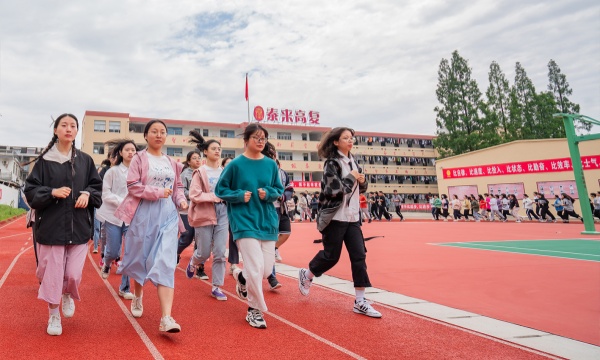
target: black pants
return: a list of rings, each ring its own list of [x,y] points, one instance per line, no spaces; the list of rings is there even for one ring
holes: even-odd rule
[[[359,222],[350,223],[337,221],[333,220],[322,232],[322,241],[324,249],[318,252],[314,258],[309,262],[309,269],[315,276],[319,277],[338,263],[341,255],[343,245],[345,245],[350,258],[353,282],[355,288],[366,287],[372,287],[367,273],[366,258],[366,251],[365,242]]]
[[[599,218],[600,220],[600,210],[594,210],[593,212],[593,216]]]
[[[536,218],[534,219],[539,220],[539,218],[532,209],[526,209],[526,213],[529,219],[530,220],[534,220],[531,218]]]
[[[377,217],[380,221],[382,216],[386,218],[386,220],[392,219],[385,205],[379,205],[378,208],[378,212]]]
[[[229,229],[229,247],[228,262],[231,264],[239,264],[239,251],[235,242],[233,239],[233,235],[230,228]]]
[[[395,205],[395,211],[397,215],[398,215],[401,220],[403,220],[403,216],[401,212],[401,208],[398,204],[396,207]]]
[[[549,208],[541,208],[541,212],[540,217],[543,219],[547,218],[546,217],[546,215],[550,217],[552,221],[556,220],[554,216],[548,209]]]
[[[186,231],[181,234],[178,240],[178,245],[177,254],[179,255],[194,241],[195,233],[195,228],[189,225],[188,216],[187,214],[180,214],[183,223]]]
[[[564,220],[568,221],[569,220],[569,216],[574,217],[580,219],[582,219],[582,217],[573,210],[571,211],[563,210],[563,216]]]
[[[463,215],[465,218],[465,220],[468,220],[470,212],[470,210],[468,209],[463,209]]]

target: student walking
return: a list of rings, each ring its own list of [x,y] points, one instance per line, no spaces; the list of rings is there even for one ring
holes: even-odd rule
[[[463,202],[462,201],[463,211],[463,215],[465,219],[465,221],[469,222],[469,216],[471,209],[471,202],[468,195],[464,195]]]
[[[537,193],[538,199],[538,203],[540,207],[540,217],[542,220],[542,222],[546,222],[546,217],[550,218],[552,222],[556,222],[556,220],[554,216],[549,210],[549,203],[547,199],[545,197],[543,193],[539,193],[538,195]]]
[[[494,216],[498,216],[498,217],[501,221],[506,222],[507,220],[501,213],[499,210],[499,204],[500,200],[499,199],[499,195],[492,195],[491,194],[489,203],[490,205],[490,221],[494,221]]]
[[[62,313],[65,318],[73,317],[75,310],[74,300],[82,300],[79,291],[87,249],[87,242],[93,237],[93,223],[94,209],[101,206],[102,181],[98,174],[91,157],[75,148],[75,140],[78,130],[78,120],[73,114],[62,114],[54,122],[53,138],[38,157],[28,163],[35,162],[33,169],[27,178],[24,191],[29,205],[35,212],[35,232],[38,260],[36,275],[40,283],[38,298],[48,303],[49,313],[47,333],[55,336],[63,334],[60,313],[58,308],[62,301]]]
[[[363,192],[362,194],[359,195],[359,201],[360,209],[363,222],[366,218],[368,220],[368,224],[372,222],[370,215],[367,208],[367,199]],[[318,205],[318,200],[317,203]]]
[[[479,207],[481,212],[481,219],[485,220],[483,221],[487,220],[488,208],[488,203],[485,199],[480,193],[478,196]],[[489,197],[488,193],[484,195],[487,197]]]
[[[539,218],[533,210],[533,202],[526,193],[525,195],[524,193],[523,205],[526,211],[526,214],[531,222],[534,219],[539,221],[540,219]]]
[[[573,204],[575,201],[571,196],[564,193],[562,193],[561,196],[564,208],[563,213],[563,222],[568,223],[569,221],[569,216],[574,217],[578,219],[582,222],[583,222],[583,218],[578,214],[574,211],[574,207]]]
[[[354,130],[338,126],[324,135],[318,147],[318,155],[325,159],[323,178],[321,184],[321,195],[319,201],[320,207],[317,222],[317,228],[322,234],[322,242],[324,249],[318,252],[310,262],[308,268],[299,269],[299,289],[302,295],[308,295],[314,276],[319,277],[338,263],[344,243],[350,258],[356,297],[353,312],[375,318],[383,316],[365,299],[365,288],[371,286],[367,271],[365,242],[361,229],[359,202],[359,193],[364,193],[368,186],[364,175],[351,154],[354,140]]]
[[[461,209],[462,205],[460,200],[459,200],[457,195],[453,195],[454,199],[452,200],[451,204],[453,211],[453,213],[454,221],[458,221],[460,220],[462,216],[461,213]]]
[[[442,216],[444,217],[444,221],[448,221],[449,211],[449,202],[447,196],[448,195],[443,194],[441,195],[442,199],[441,198],[442,206]]]
[[[107,279],[110,273],[112,263],[120,258],[123,241],[123,237],[126,235],[129,224],[124,222],[115,216],[114,214],[118,207],[123,201],[128,194],[127,185],[127,176],[130,164],[136,152],[136,146],[133,140],[124,139],[124,140],[111,141],[114,145],[112,153],[115,158],[115,163],[106,173],[103,180],[103,185],[102,196],[103,204],[97,212],[97,216],[103,224],[106,234],[106,244],[104,248],[104,264],[101,270],[102,278]],[[130,291],[130,280],[128,276],[121,274],[121,283],[119,289],[119,295],[127,300],[132,300],[134,296]]]
[[[182,173],[181,174],[181,178],[184,189],[184,194],[188,203],[188,210],[190,206],[189,190],[191,185],[192,177],[193,172],[199,168],[202,164],[202,154],[197,148],[192,151],[188,152]],[[180,214],[181,219],[185,227],[186,231],[180,234],[178,241],[177,256],[177,264],[179,264],[181,254],[190,244],[194,243],[194,251],[196,250],[195,235],[195,230],[193,226],[190,226],[188,216],[188,211],[182,210]],[[204,267],[204,262],[197,267],[196,277],[203,280],[208,280],[208,277],[205,272]],[[193,137],[201,135],[198,132],[190,130],[189,135]]]
[[[261,153],[268,139],[268,131],[257,123],[252,123],[245,128],[243,135],[245,147],[244,153],[233,160],[224,170],[215,189],[215,195],[221,199],[227,202],[227,212],[230,222],[234,240],[241,252],[244,260],[244,268],[234,270],[233,276],[236,281],[236,293],[240,298],[248,300],[248,309],[245,320],[254,328],[267,328],[262,312],[268,310],[264,298],[262,287],[262,279],[271,275],[275,259],[275,244],[278,238],[278,216],[273,204],[284,192],[276,162]]]
[[[401,212],[402,202],[402,198],[397,192],[397,190],[393,190],[393,194],[391,199],[393,204],[395,208],[396,213],[400,219],[400,221],[401,221],[405,220]]]
[[[127,180],[128,194],[114,215],[130,225],[125,238],[125,248],[123,260],[123,274],[129,276],[134,281],[134,297],[131,304],[131,312],[134,317],[141,317],[143,313],[143,286],[148,280],[156,286],[161,312],[159,331],[174,333],[179,332],[181,328],[171,315],[174,293],[174,275],[176,263],[178,232],[184,232],[185,228],[179,216],[178,209],[184,210],[188,208],[180,177],[182,165],[161,152],[167,137],[167,127],[163,121],[154,119],[146,124],[143,135],[148,145],[147,149],[137,152],[130,164]]]
[[[593,216],[598,218],[599,220],[600,218],[600,195],[599,197],[600,193],[599,191],[598,195],[594,193],[590,193],[590,195],[592,199],[593,212]]]
[[[516,220],[517,224],[518,223],[522,222],[523,218],[519,215],[519,212],[520,208],[518,200],[514,194],[510,194],[509,197],[509,207],[511,214]]]
[[[227,245],[229,224],[226,203],[215,195],[214,190],[223,170],[220,165],[221,149],[220,143],[213,139],[206,141],[198,132],[191,132],[192,141],[206,158],[206,163],[193,172],[189,193],[191,204],[188,215],[190,225],[194,228],[196,248],[190,260],[186,270],[186,276],[191,280],[201,265],[213,254],[212,271],[212,285],[211,296],[221,301],[227,300],[227,296],[220,289],[224,284],[224,280],[226,269],[226,263],[225,254]]]
[[[563,223],[565,219],[564,212],[564,208],[562,199],[558,196],[560,195],[555,195],[555,199],[553,204],[552,205],[557,213],[557,214],[563,221]]]

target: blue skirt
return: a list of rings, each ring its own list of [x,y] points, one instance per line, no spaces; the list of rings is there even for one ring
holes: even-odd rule
[[[166,198],[155,201],[142,200],[137,209],[125,238],[123,262],[123,274],[127,275],[140,284],[145,284],[149,279],[155,286],[160,285],[174,289],[174,274],[177,264],[178,228],[179,215],[171,198]]]

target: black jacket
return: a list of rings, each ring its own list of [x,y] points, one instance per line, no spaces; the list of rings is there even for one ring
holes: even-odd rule
[[[99,208],[102,203],[102,182],[94,165],[92,157],[77,150],[74,161],[75,174],[73,178],[70,160],[61,164],[55,161],[51,161],[41,158],[36,162],[32,171],[26,180],[25,193],[28,202],[31,208],[35,209],[35,224],[36,242],[45,245],[77,245],[86,243],[93,237],[93,218],[94,208]],[[53,189],[64,186],[71,188],[71,193],[67,198],[63,199],[54,198],[51,193]],[[90,193],[87,208],[74,208],[75,204],[82,190]]]

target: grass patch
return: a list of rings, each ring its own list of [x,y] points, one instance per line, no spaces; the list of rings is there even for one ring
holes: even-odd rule
[[[26,213],[26,210],[18,208],[14,208],[7,205],[0,205],[0,221],[2,221],[13,217],[19,215]]]

